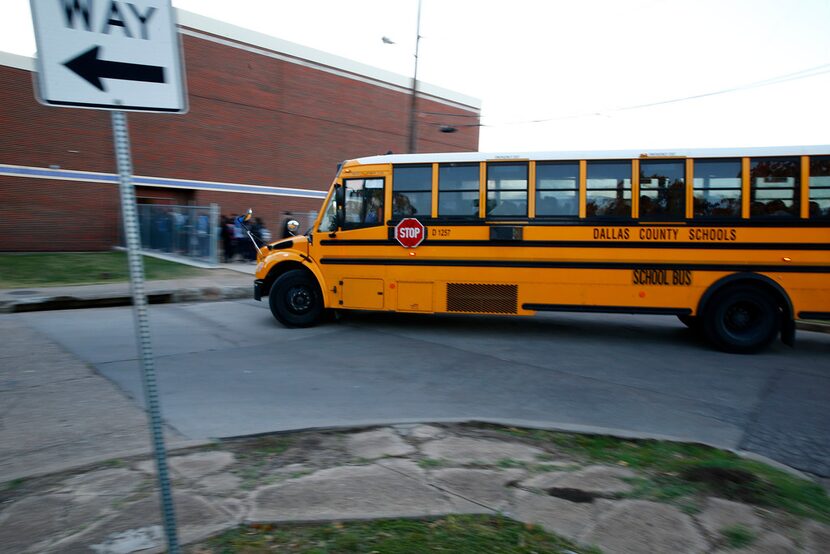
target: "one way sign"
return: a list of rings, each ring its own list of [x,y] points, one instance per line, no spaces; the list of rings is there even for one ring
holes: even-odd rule
[[[148,111],[181,113],[188,111],[179,44],[170,0],[30,0],[37,45],[37,82],[38,100],[49,105],[131,111]]]

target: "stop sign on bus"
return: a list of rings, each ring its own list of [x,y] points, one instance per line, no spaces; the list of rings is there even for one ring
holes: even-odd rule
[[[395,238],[404,248],[415,248],[425,239],[425,227],[420,221],[414,218],[404,218],[395,226]]]

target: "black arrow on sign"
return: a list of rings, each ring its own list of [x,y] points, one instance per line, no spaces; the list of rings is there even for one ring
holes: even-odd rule
[[[96,45],[87,51],[67,61],[62,64],[103,92],[105,89],[101,81],[102,78],[155,83],[165,83],[163,67],[123,62],[117,62],[98,59],[100,47]]]

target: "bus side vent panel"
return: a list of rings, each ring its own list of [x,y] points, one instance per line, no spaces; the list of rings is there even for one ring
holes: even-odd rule
[[[512,285],[472,284],[466,283],[447,283],[447,312],[470,312],[504,314],[517,314],[518,285]]]

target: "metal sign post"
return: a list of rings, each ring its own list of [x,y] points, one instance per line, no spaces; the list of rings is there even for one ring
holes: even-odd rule
[[[125,238],[128,252],[128,262],[141,367],[143,377],[144,393],[159,482],[165,532],[168,544],[168,553],[179,553],[175,515],[169,478],[156,380],[149,325],[146,296],[144,288],[144,274],[134,190],[132,183],[132,164],[126,114],[121,111],[112,111],[111,115],[119,179]]]
[[[146,407],[158,474],[163,520],[169,553],[179,554],[174,507],[169,479],[149,327],[135,195],[132,183],[132,163],[125,110],[170,113],[187,112],[187,96],[177,30],[171,0],[132,0],[128,2],[115,2],[108,0],[30,0],[37,47],[36,98],[44,104],[54,106],[112,110],[112,121],[136,328]]]

